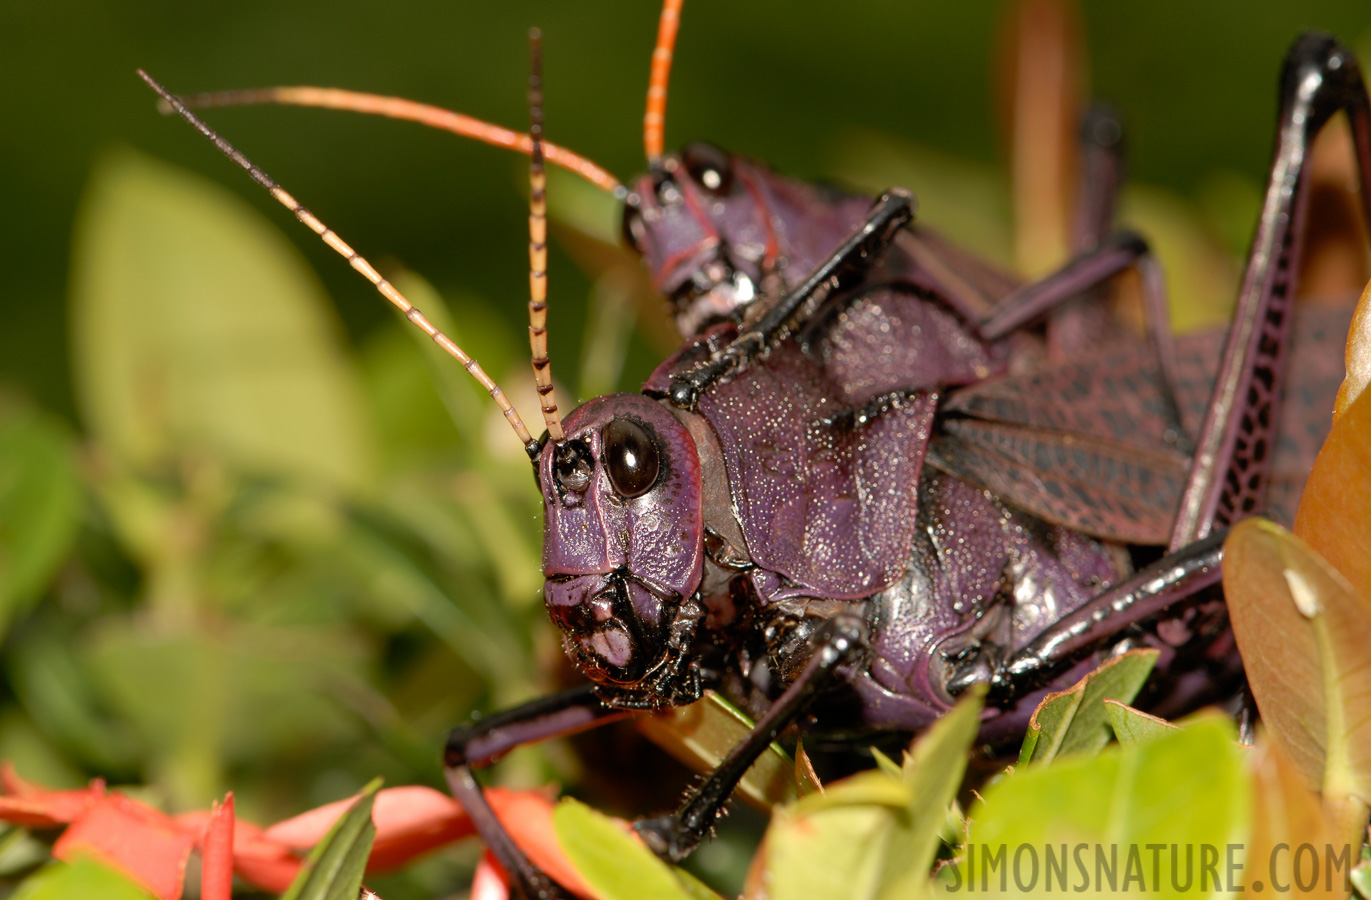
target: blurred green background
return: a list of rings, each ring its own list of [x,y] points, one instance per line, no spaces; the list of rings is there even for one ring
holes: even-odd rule
[[[658,11],[656,2],[354,4],[350,3],[125,4],[56,0],[0,3],[0,199],[4,278],[0,307],[0,749],[32,779],[70,785],[95,775],[138,785],[171,810],[202,807],[232,787],[245,817],[265,822],[350,793],[376,773],[395,783],[438,783],[437,756],[445,730],[472,713],[525,699],[553,684],[560,651],[540,608],[538,507],[521,453],[458,368],[432,359],[363,280],[183,124],[161,117],[133,69],[142,66],[176,92],[311,83],[406,96],[523,128],[528,26],[544,29],[547,135],[627,178],[642,167],[641,107]],[[1008,262],[1010,225],[996,79],[1004,13],[997,3],[736,3],[690,0],[684,12],[668,111],[667,146],[702,137],[768,162],[784,173],[877,189],[898,182],[920,195],[922,217],[996,259]],[[1181,2],[1082,4],[1092,94],[1116,105],[1128,128],[1131,182],[1124,214],[1157,239],[1178,295],[1224,294],[1250,231],[1271,144],[1278,62],[1299,30],[1322,27],[1371,52],[1371,12],[1363,0]],[[524,159],[416,126],[328,111],[258,108],[209,111],[208,120],[437,316],[448,307],[454,331],[496,377],[526,381]],[[618,233],[614,205],[565,177],[553,182],[552,356],[559,381],[578,398],[638,383],[664,349],[656,313],[630,334],[634,267],[602,243]],[[512,757],[497,777],[529,785],[556,777],[624,813],[645,811],[559,748]],[[429,896],[461,884],[464,861],[430,863],[381,890],[385,897]],[[8,838],[0,847],[0,878],[19,878],[42,850]],[[593,751],[613,761],[612,740]]]

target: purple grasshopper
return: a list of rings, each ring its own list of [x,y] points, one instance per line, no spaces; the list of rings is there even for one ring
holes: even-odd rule
[[[1107,237],[1049,280],[1020,289],[908,226],[913,199],[893,190],[876,202],[821,192],[709,150],[658,161],[626,219],[660,286],[679,298],[678,319],[693,338],[649,378],[643,394],[599,397],[559,420],[546,357],[540,126],[534,125],[533,353],[549,434],[534,441],[492,382],[347,245],[167,93],[162,96],[465,363],[500,402],[534,461],[544,498],[546,600],[569,653],[591,684],[454,731],[447,754],[450,782],[499,858],[531,897],[558,892],[525,860],[491,814],[470,771],[516,745],[621,717],[633,710],[689,702],[713,686],[760,715],[757,727],[672,816],[640,823],[642,835],[663,855],[680,859],[708,832],[736,781],[766,745],[790,724],[846,732],[918,731],[978,682],[993,690],[982,736],[991,742],[1015,734],[1043,690],[1068,682],[1098,654],[1137,639],[1161,645],[1171,656],[1161,697],[1181,706],[1236,685],[1240,670],[1225,649],[1222,609],[1195,603],[1217,580],[1223,526],[1259,508],[1284,444],[1312,429],[1292,430],[1275,413],[1287,359],[1337,333],[1337,323],[1290,314],[1289,281],[1298,261],[1304,152],[1330,114],[1345,108],[1353,122],[1364,187],[1371,168],[1371,118],[1356,61],[1330,38],[1306,37],[1287,60],[1277,157],[1231,334],[1172,343],[1154,318],[1153,347],[1135,342],[1062,364],[1046,365],[1038,336],[1018,326],[1146,257],[1134,240]],[[1340,376],[1296,367],[1290,389],[1316,394]],[[1128,544],[1170,548],[1160,561],[1134,572]],[[696,189],[716,196],[690,209]],[[1218,376],[1204,369],[1223,347]],[[1155,633],[1133,628],[1163,615]]]
[[[981,737],[989,741],[1015,735],[1044,690],[1068,683],[1100,653],[1140,639],[1166,650],[1168,682],[1153,693],[1176,709],[1235,689],[1241,676],[1220,605],[1199,603],[1218,579],[1223,527],[1259,509],[1274,471],[1285,494],[1320,435],[1306,408],[1277,421],[1288,347],[1295,344],[1293,392],[1328,399],[1342,376],[1324,350],[1345,331],[1347,314],[1291,313],[1290,274],[1298,264],[1305,148],[1333,111],[1347,110],[1354,124],[1365,206],[1371,220],[1371,115],[1355,60],[1331,39],[1310,35],[1292,49],[1283,79],[1281,128],[1266,202],[1231,333],[1171,343],[1154,318],[1154,347],[1116,344],[1108,353],[994,379],[1024,356],[1010,330],[1146,256],[1130,239],[1105,240],[1046,281],[1008,294],[980,321],[945,293],[916,289],[919,263],[890,249],[910,213],[908,196],[893,191],[880,198],[855,232],[779,300],[765,288],[778,245],[800,250],[854,209],[838,194],[815,217],[757,219],[775,176],[693,148],[640,184],[646,200],[627,212],[628,229],[690,330],[721,318],[655,371],[642,394],[598,398],[567,417],[564,442],[545,441],[537,463],[544,497],[546,600],[570,656],[594,684],[454,732],[447,756],[453,792],[474,809],[483,806],[469,768],[523,741],[574,730],[634,708],[688,702],[713,685],[761,716],[755,730],[672,815],[639,824],[640,833],[664,856],[679,860],[709,831],[733,785],[766,744],[792,723],[842,731],[918,731],[978,682],[993,690]],[[1169,547],[1162,559],[1134,573],[1122,544]],[[931,331],[939,335],[936,366],[910,348]],[[515,867],[521,859],[486,815],[487,829]],[[1132,627],[1164,615],[1155,634]],[[526,868],[525,890],[543,889]],[[767,301],[751,312],[756,286]],[[1222,351],[1217,377],[1207,366]]]

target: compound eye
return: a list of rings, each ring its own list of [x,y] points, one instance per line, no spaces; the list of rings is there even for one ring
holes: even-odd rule
[[[590,485],[593,468],[593,458],[589,447],[583,441],[569,441],[556,447],[554,451],[554,474],[558,483],[563,489],[576,493],[583,493]]]
[[[681,155],[682,163],[693,180],[713,196],[725,196],[732,190],[734,175],[730,158],[724,150],[708,142],[694,142],[685,147]]]
[[[655,434],[631,419],[620,417],[611,421],[604,429],[604,464],[611,484],[622,497],[629,499],[644,495],[655,483],[659,474],[661,453]]]

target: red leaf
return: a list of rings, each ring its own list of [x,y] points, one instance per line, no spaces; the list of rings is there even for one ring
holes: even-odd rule
[[[246,851],[241,848],[235,848],[234,865],[235,872],[246,881],[269,892],[282,893],[288,889],[298,875],[303,864],[301,860],[284,849],[264,845],[256,851]]]
[[[20,778],[9,762],[0,763],[0,784],[6,796],[0,796],[0,820],[30,828],[49,828],[72,822],[105,795],[104,781],[95,780],[86,788],[70,790],[52,791]]]
[[[290,848],[278,841],[267,838],[265,830],[258,826],[235,818],[233,825],[233,847],[234,869],[239,876],[256,886],[275,893],[284,892],[294,880],[302,863]],[[212,815],[204,810],[179,815],[176,820],[182,828],[198,835],[204,835]]]
[[[216,805],[211,814],[201,841],[202,869],[201,876],[201,900],[230,900],[232,894],[234,829],[235,820],[233,795],[230,791],[222,805]]]
[[[474,833],[474,827],[463,809],[455,800],[436,790],[421,786],[407,786],[382,790],[376,796],[372,816],[377,832],[367,871],[382,870],[400,865],[428,851]],[[287,847],[303,850],[313,846],[354,801],[350,799],[325,805],[267,828],[265,837]]]
[[[431,850],[475,833],[474,825],[460,804],[445,794],[420,785],[382,790],[377,797],[372,813],[377,832],[367,871],[379,871],[394,868]]]
[[[98,799],[62,835],[53,846],[53,856],[66,862],[86,853],[127,875],[161,900],[180,900],[186,864],[196,841],[195,835],[161,812],[115,792]]]

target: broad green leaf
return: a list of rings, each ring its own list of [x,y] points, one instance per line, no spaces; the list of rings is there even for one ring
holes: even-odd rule
[[[0,638],[13,617],[23,613],[47,587],[72,546],[80,520],[82,499],[72,439],[58,424],[38,414],[0,404]]]
[[[1151,897],[1176,896],[1169,847],[1178,846],[1178,886],[1186,885],[1185,846],[1197,847],[1193,872],[1198,873],[1204,844],[1223,855],[1228,844],[1243,844],[1250,830],[1251,788],[1231,723],[1223,716],[1205,715],[1183,728],[1143,744],[1109,747],[1095,756],[1058,757],[1051,765],[1023,767],[988,788],[969,814],[970,832],[948,889],[954,893],[974,891],[995,896],[1073,893],[1083,888],[1093,895],[1123,893]],[[1079,847],[1084,860],[1084,875],[1074,860]]]
[[[108,155],[96,168],[83,201],[76,234],[72,311],[76,385],[87,424],[116,459],[144,468],[186,455],[223,459],[242,467],[343,485],[364,484],[372,468],[357,376],[343,354],[324,292],[288,240],[245,202],[200,179],[128,151]]]
[[[1354,867],[1351,876],[1351,880],[1357,895],[1365,900],[1371,900],[1371,861],[1361,861]]]
[[[972,692],[917,740],[904,759],[902,775],[910,794],[910,803],[903,815],[897,816],[877,896],[886,900],[917,896],[927,891],[932,864],[941,842],[940,836],[948,819],[948,811],[960,787],[967,764],[968,751],[978,732],[985,689],[981,688]]]
[[[1107,699],[1129,702],[1136,696],[1153,668],[1159,651],[1148,649],[1138,649],[1110,658],[1067,690],[1051,694],[1043,699],[1032,716],[1019,759],[1020,765],[1032,762],[1045,763],[1063,754],[1096,752],[1107,744],[1112,734],[1107,710],[1102,703]]]
[[[280,900],[357,900],[376,830],[371,817],[375,796],[382,783],[381,779],[376,779],[366,786],[357,800],[311,851],[298,876]]]
[[[775,810],[761,850],[760,869],[752,874],[752,892],[746,896],[774,900],[855,900],[878,897],[887,852],[894,832],[894,819],[906,809],[911,800],[907,786],[897,777],[875,769],[828,785],[823,794],[814,794]]]
[[[1371,518],[1371,391],[1364,391],[1336,417],[1306,482],[1294,523],[1294,532],[1341,573],[1364,598],[1371,597],[1371,528],[1366,527]],[[1362,351],[1371,357],[1371,346]]]
[[[554,828],[562,848],[581,875],[607,900],[717,900],[717,896],[687,874],[670,866],[655,856],[645,845],[610,818],[573,799],[564,798],[553,811]]]
[[[1125,745],[1133,745],[1146,742],[1162,736],[1178,727],[1171,723],[1134,708],[1121,701],[1106,699],[1104,703],[1110,724],[1118,742]]]
[[[148,900],[152,896],[123,875],[104,865],[89,859],[82,859],[69,864],[53,863],[26,879],[11,896],[11,900],[72,900],[77,897],[83,900]]]
[[[700,701],[687,706],[674,708],[635,720],[639,728],[646,736],[684,764],[698,771],[709,771],[716,767],[731,750],[745,739],[753,727],[751,720],[733,705],[713,691],[708,691]],[[794,764],[784,751],[774,742],[748,770],[737,789],[741,796],[756,807],[765,811],[796,796],[796,776]]]
[[[1331,800],[1354,797],[1363,805],[1371,804],[1371,680],[1365,676],[1371,666],[1371,598],[1357,596],[1344,578],[1297,537],[1270,521],[1250,518],[1234,527],[1225,543],[1224,592],[1247,677],[1262,716],[1273,737],[1309,782]]]
[[[884,762],[876,769],[828,785],[822,794],[813,794],[775,811],[762,850],[761,868],[754,874],[753,893],[771,900],[878,898],[882,900],[926,896],[931,890],[930,872],[951,805],[963,778],[969,746],[978,732],[983,691],[975,693],[941,719],[913,745],[899,768]]]

